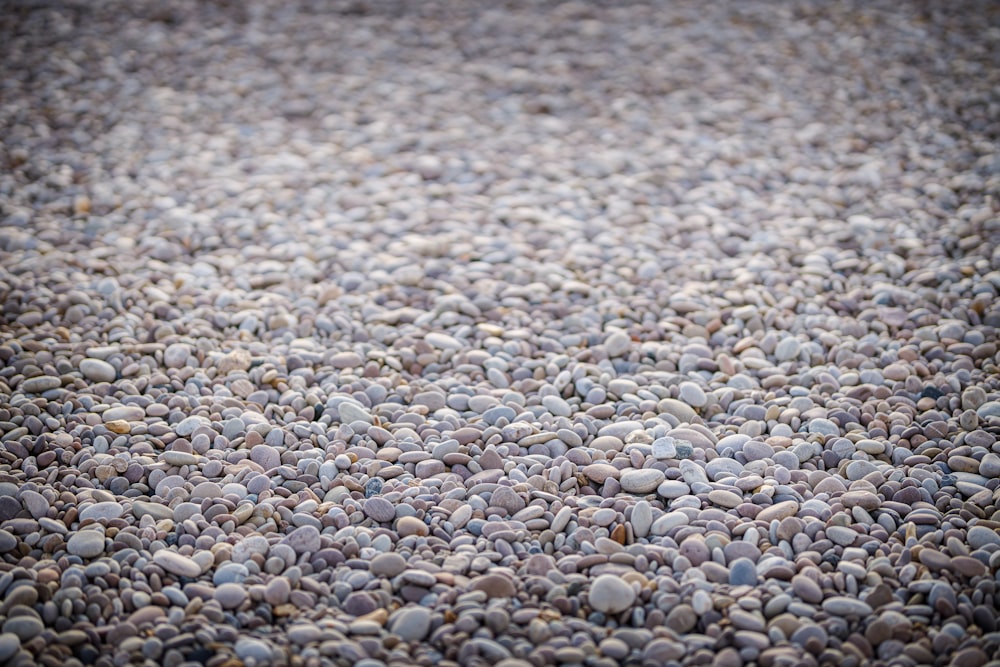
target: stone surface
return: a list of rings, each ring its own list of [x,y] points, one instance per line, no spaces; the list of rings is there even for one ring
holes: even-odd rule
[[[591,606],[596,610],[608,614],[615,614],[630,608],[635,602],[635,593],[628,583],[613,575],[600,575],[591,584],[588,596]]]

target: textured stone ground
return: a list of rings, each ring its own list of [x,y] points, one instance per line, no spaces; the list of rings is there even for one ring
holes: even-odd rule
[[[551,665],[999,665],[1000,547],[1000,302],[1000,9],[990,2],[681,2],[642,4],[566,2],[165,2],[6,2],[0,11],[0,663],[15,665],[412,665],[521,667]]]

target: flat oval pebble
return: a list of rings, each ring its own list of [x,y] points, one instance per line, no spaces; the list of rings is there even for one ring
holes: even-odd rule
[[[101,530],[82,530],[77,532],[68,539],[66,545],[67,551],[72,554],[84,558],[94,558],[100,555],[104,552],[105,544],[105,533]]]
[[[80,362],[80,371],[87,379],[96,382],[113,382],[117,376],[117,371],[111,364],[103,360],[87,358]]]
[[[595,610],[610,614],[618,613],[631,607],[635,601],[635,593],[629,584],[618,577],[611,575],[600,575],[591,584],[588,596],[591,605]]]
[[[172,574],[192,578],[197,577],[201,572],[201,567],[195,562],[189,558],[168,549],[160,549],[153,554],[153,562],[160,566],[166,571]]]
[[[623,490],[629,493],[642,494],[653,493],[666,477],[662,471],[654,469],[643,469],[641,470],[627,470],[620,476],[619,481]]]

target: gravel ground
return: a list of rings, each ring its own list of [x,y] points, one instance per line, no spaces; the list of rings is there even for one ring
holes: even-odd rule
[[[1000,5],[988,2],[509,2],[3,2],[0,27],[0,664],[492,667],[718,665],[1000,665],[1000,353]]]

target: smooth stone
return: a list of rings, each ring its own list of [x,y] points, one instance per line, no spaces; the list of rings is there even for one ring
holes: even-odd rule
[[[12,632],[3,632],[0,636],[0,663],[4,663],[16,654],[21,645],[21,640],[19,636]]]
[[[388,627],[390,632],[397,635],[407,642],[418,642],[423,640],[430,630],[432,619],[432,613],[430,609],[414,606],[399,609],[390,616]]]
[[[403,516],[396,520],[395,528],[400,537],[406,537],[415,535],[420,536],[426,536],[429,530],[427,525],[421,520],[412,516]]]
[[[78,531],[70,537],[66,544],[66,548],[69,553],[82,558],[94,558],[104,553],[105,543],[105,534],[103,530],[95,530],[88,529]]]
[[[691,487],[685,482],[678,480],[666,480],[657,486],[657,494],[669,500],[671,500],[691,494]]]
[[[596,610],[606,614],[616,614],[628,609],[634,604],[636,597],[635,593],[630,584],[616,575],[608,574],[602,574],[591,583],[588,595],[590,606]]]
[[[731,509],[736,507],[742,503],[743,499],[741,495],[731,491],[715,489],[709,492],[708,499],[711,503],[718,505],[727,509]]]
[[[1000,546],[1000,532],[984,526],[974,525],[968,529],[966,539],[969,546],[973,549],[980,549],[991,544]]]
[[[692,631],[696,627],[698,620],[698,614],[692,606],[687,604],[678,604],[669,611],[664,622],[667,627],[679,634],[685,634]]]
[[[793,592],[801,599],[805,602],[812,604],[819,604],[823,598],[823,592],[819,584],[809,577],[801,574],[797,574],[791,578],[791,584]]]
[[[639,494],[648,494],[654,492],[661,483],[665,481],[665,475],[662,471],[651,468],[637,470],[631,469],[623,471],[619,479],[622,490],[628,493]]]
[[[829,539],[840,546],[849,546],[855,542],[859,534],[850,528],[841,526],[828,526],[826,529],[826,534]]]
[[[287,577],[281,576],[276,576],[265,585],[264,596],[265,601],[272,605],[278,605],[288,602],[291,591],[291,586]]]
[[[11,551],[17,547],[18,541],[16,537],[6,530],[0,530],[0,553],[5,553]]]
[[[834,596],[823,600],[822,605],[823,610],[831,615],[844,617],[847,616],[858,616],[863,618],[869,616],[873,611],[872,607],[868,604],[860,600],[845,596]]]
[[[501,574],[487,574],[473,579],[468,590],[476,590],[485,592],[488,598],[511,598],[517,595],[517,589],[513,581],[508,577]]]
[[[153,554],[153,562],[168,572],[175,575],[191,578],[197,578],[201,573],[201,566],[193,560],[174,551],[167,549],[160,549]]]
[[[679,399],[683,402],[695,408],[703,407],[708,404],[708,399],[704,391],[700,386],[693,382],[683,382],[678,385],[679,393]]]
[[[271,647],[265,640],[243,636],[236,640],[233,650],[238,658],[244,661],[252,659],[259,665],[270,664],[273,654]]]
[[[779,341],[774,350],[775,358],[780,362],[792,360],[799,356],[801,349],[801,343],[796,338],[788,336]]]
[[[795,515],[799,509],[799,503],[794,500],[790,500],[777,503],[761,510],[756,516],[756,520],[767,522],[775,520],[780,520]]]
[[[406,560],[399,554],[392,552],[377,554],[371,561],[369,565],[369,571],[375,576],[392,578],[397,576],[406,570],[407,566]]]
[[[5,634],[11,634],[15,636],[23,642],[30,640],[42,633],[45,627],[41,620],[33,616],[25,615],[9,617],[3,624],[2,631]]]
[[[360,421],[365,422],[370,424],[374,423],[372,415],[363,407],[356,403],[349,401],[344,401],[338,405],[338,410],[342,424],[348,424]]]
[[[112,501],[106,501],[90,505],[80,510],[79,517],[79,521],[94,520],[111,520],[119,518],[124,513],[124,508],[120,503]]]
[[[241,606],[247,599],[247,593],[245,589],[241,584],[233,583],[224,583],[216,588],[213,597],[225,609],[235,609]]]
[[[381,497],[373,497],[367,499],[364,504],[364,512],[366,516],[379,523],[384,523],[392,521],[395,517],[395,508],[389,501]]]
[[[103,360],[88,358],[81,361],[79,367],[82,374],[88,379],[94,382],[113,382],[117,376],[117,371],[111,364]]]
[[[623,356],[629,350],[632,342],[630,336],[626,333],[622,331],[614,331],[605,338],[604,342],[605,350],[608,356],[612,358]]]
[[[634,506],[630,517],[634,536],[638,538],[643,538],[648,536],[653,520],[651,504],[645,500],[641,500]]]
[[[61,387],[62,383],[59,377],[49,376],[36,376],[22,381],[19,388],[26,393],[43,393]]]
[[[737,586],[745,585],[750,586],[756,585],[757,579],[756,564],[748,558],[738,558],[729,565],[730,572],[729,579],[730,585]]]
[[[681,400],[670,398],[665,398],[660,401],[657,407],[660,411],[676,418],[681,423],[694,423],[698,418],[697,412],[689,405]]]
[[[304,525],[287,534],[281,543],[289,545],[297,554],[310,553],[314,553],[321,548],[321,543],[319,530],[314,525]]]
[[[175,343],[170,345],[164,350],[163,355],[164,365],[168,368],[180,368],[185,366],[190,355],[190,346],[183,343]]]

